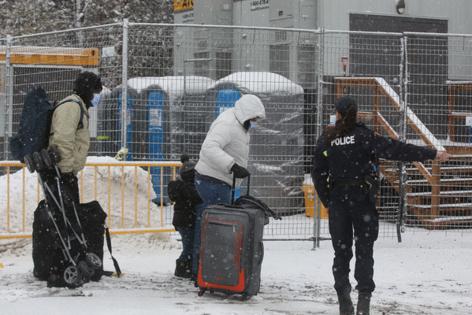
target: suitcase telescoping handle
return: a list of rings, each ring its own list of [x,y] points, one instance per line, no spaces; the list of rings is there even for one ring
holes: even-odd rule
[[[236,182],[236,177],[237,176],[233,175],[233,179],[231,191],[231,205],[233,205],[235,200],[235,196]],[[250,173],[247,177],[247,190],[246,195],[248,195],[249,197],[250,185],[250,180],[251,176]]]

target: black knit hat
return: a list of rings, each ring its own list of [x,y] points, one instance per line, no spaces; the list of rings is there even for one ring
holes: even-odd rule
[[[185,180],[193,181],[194,175],[194,169],[196,165],[196,163],[192,160],[191,160],[189,156],[185,154],[184,153],[181,157],[182,166],[180,170],[180,176]]]
[[[342,114],[345,114],[351,108],[352,108],[357,112],[358,107],[356,102],[352,97],[348,96],[343,96],[336,101],[335,106],[336,111]]]
[[[100,77],[96,74],[92,72],[86,71],[80,73],[76,79],[74,83],[74,87],[73,89],[76,94],[80,96],[85,103],[89,106],[91,105],[90,103],[93,98],[94,93],[100,93],[102,90],[102,83]]]

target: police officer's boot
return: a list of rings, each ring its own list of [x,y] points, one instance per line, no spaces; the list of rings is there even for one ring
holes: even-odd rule
[[[371,293],[364,293],[360,292],[358,298],[357,310],[356,315],[369,315],[370,313],[370,305]]]
[[[339,306],[339,311],[340,315],[354,315],[354,308],[350,295],[351,289],[345,289],[343,290],[337,291]]]

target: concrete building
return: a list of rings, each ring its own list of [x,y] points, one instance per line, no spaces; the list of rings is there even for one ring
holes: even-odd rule
[[[315,30],[320,29],[348,31],[403,32],[426,32],[468,34],[472,34],[472,20],[469,16],[472,11],[472,0],[455,0],[452,5],[451,1],[444,0],[271,0],[178,0],[174,2],[176,24],[225,25],[267,27]],[[217,79],[236,71],[271,71],[283,75],[305,87],[312,87],[315,81],[315,65],[317,40],[314,35],[302,32],[264,31],[252,32],[248,30],[240,30],[201,28],[183,28],[177,30],[175,45],[175,68],[178,75],[184,71]],[[340,47],[328,51],[326,45],[322,62],[325,66],[324,74],[343,75],[343,69],[339,65],[343,56],[349,56],[351,63],[355,63],[356,56],[352,48],[356,40],[346,35],[339,36],[336,40]],[[465,79],[468,71],[461,67],[449,68],[449,79]],[[452,65],[464,62],[458,54],[452,54],[436,62]],[[424,51],[432,48],[425,44]]]

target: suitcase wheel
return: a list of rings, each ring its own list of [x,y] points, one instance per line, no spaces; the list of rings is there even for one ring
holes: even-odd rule
[[[241,301],[246,301],[250,299],[251,297],[250,295],[246,294],[242,294],[241,297]]]
[[[206,289],[202,288],[201,288],[198,293],[198,296],[203,296],[204,292],[205,294]]]

